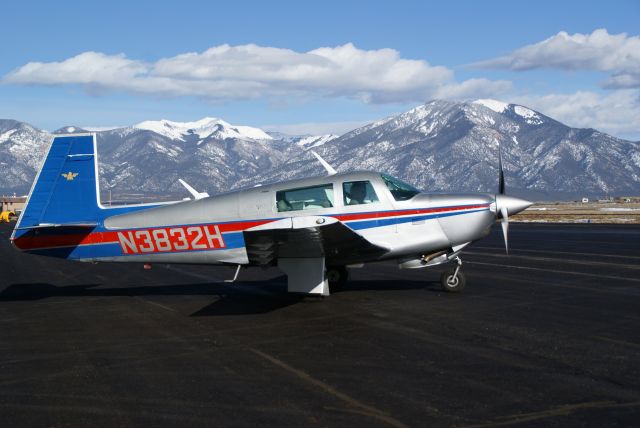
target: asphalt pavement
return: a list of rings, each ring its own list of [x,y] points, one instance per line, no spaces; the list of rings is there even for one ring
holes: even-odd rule
[[[78,426],[480,426],[639,426],[640,418],[640,227],[619,225],[551,225],[511,223],[509,256],[505,254],[499,225],[488,238],[473,244],[462,256],[468,284],[460,295],[441,292],[438,279],[442,269],[400,270],[390,261],[352,270],[352,279],[345,289],[326,298],[287,295],[285,277],[276,269],[242,269],[238,284],[223,283],[235,273],[227,267],[154,265],[150,271],[137,264],[85,264],[21,254],[9,245],[10,225],[0,225],[0,424],[7,427]]]

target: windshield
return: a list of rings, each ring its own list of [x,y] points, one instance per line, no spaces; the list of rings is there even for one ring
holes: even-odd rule
[[[398,179],[385,174],[381,174],[381,176],[396,201],[404,201],[410,199],[416,195],[420,193],[420,191],[408,184]]]

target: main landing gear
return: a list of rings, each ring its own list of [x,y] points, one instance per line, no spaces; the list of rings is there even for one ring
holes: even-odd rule
[[[341,289],[342,289],[347,282],[349,277],[348,272],[345,266],[331,266],[327,268],[326,273],[326,277],[328,282],[329,288],[332,293]]]
[[[448,292],[459,292],[465,288],[466,282],[466,278],[465,274],[461,271],[462,263],[460,258],[456,256],[455,260],[457,264],[454,268],[450,268],[441,275],[440,280],[441,287]]]

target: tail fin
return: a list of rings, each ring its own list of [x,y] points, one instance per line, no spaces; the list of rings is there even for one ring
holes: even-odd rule
[[[95,134],[55,135],[42,167],[34,183],[16,229],[27,229],[53,225],[93,224],[98,221],[100,208],[98,198],[97,165],[95,138]]]

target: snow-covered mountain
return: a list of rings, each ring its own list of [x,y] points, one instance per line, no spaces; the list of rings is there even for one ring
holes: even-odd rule
[[[39,130],[26,123],[10,120],[0,120],[0,172],[0,194],[11,194],[15,191],[19,194],[25,194],[29,190],[37,171],[41,164],[51,138],[47,132]]]
[[[206,118],[194,122],[148,121],[132,126],[97,133],[102,190],[112,189],[114,193],[184,193],[177,181],[181,177],[199,190],[214,193],[243,186],[298,177],[325,174],[324,170],[308,151],[312,147],[338,170],[371,169],[388,172],[429,191],[470,191],[495,192],[497,185],[497,147],[501,145],[508,193],[540,199],[610,194],[640,194],[640,144],[615,138],[592,129],[571,128],[527,107],[490,100],[461,103],[435,100],[400,114],[380,120],[340,136],[287,135],[244,126],[234,126],[220,119]],[[0,120],[0,165],[8,171],[0,179],[0,193],[27,193],[50,139],[50,135],[18,121]]]
[[[495,192],[497,186],[498,144],[501,144],[508,191],[527,197],[539,198],[613,194],[640,194],[640,147],[638,143],[615,138],[592,129],[579,129],[571,128],[540,113],[522,106],[490,100],[463,103],[435,100],[404,113],[384,119],[354,130],[318,148],[317,151],[339,171],[355,169],[370,169],[384,171],[410,182],[427,191],[466,191]],[[301,154],[276,170],[250,179],[268,182],[323,173],[322,166],[310,161],[310,154]]]
[[[247,126],[234,126],[220,119],[210,117],[206,117],[200,120],[192,122],[175,122],[167,120],[153,121],[145,121],[132,126],[136,129],[152,131],[170,139],[184,141],[195,138],[202,140],[209,138],[223,139],[262,140],[270,140],[273,138],[261,129]]]
[[[137,193],[141,191],[159,193],[184,191],[177,180],[181,178],[200,190],[214,193],[227,190],[240,180],[275,168],[284,163],[291,150],[302,150],[286,142],[263,137],[267,134],[252,127],[248,133],[241,127],[232,127],[243,131],[239,137],[225,125],[223,129],[214,129],[218,124],[212,127],[192,128],[181,126],[172,127],[172,131],[161,133],[137,127],[123,128],[97,133],[97,138],[102,184],[120,193]],[[187,132],[175,133],[170,132],[187,129]],[[261,137],[254,140],[248,135]]]

